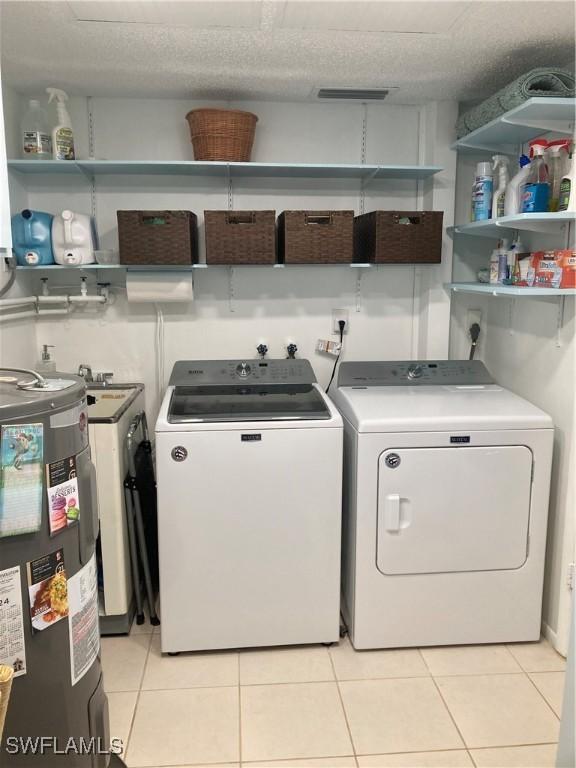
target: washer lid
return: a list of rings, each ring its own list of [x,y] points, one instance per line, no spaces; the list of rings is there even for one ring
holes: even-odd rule
[[[485,385],[397,386],[365,386],[339,387],[330,391],[330,396],[339,410],[358,432],[380,432],[465,431],[519,429],[552,428],[553,424],[550,416],[524,399],[494,384]]]
[[[242,422],[331,419],[331,415],[326,403],[319,391],[313,384],[270,385],[202,386],[195,387],[179,386],[174,387],[168,410],[168,423],[205,422]]]

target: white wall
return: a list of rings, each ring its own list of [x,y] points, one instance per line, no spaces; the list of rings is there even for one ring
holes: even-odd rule
[[[342,267],[212,269],[194,271],[195,302],[165,308],[165,374],[177,359],[254,357],[256,344],[265,340],[272,356],[284,356],[286,342],[296,341],[300,356],[310,358],[320,381],[326,384],[334,361],[314,352],[318,337],[332,338],[331,309],[348,308],[351,327],[345,341],[345,356],[388,359],[447,354],[449,310],[446,294],[440,288],[442,268],[394,266],[364,270]],[[446,210],[446,225],[452,221],[455,161],[448,149],[456,112],[455,104],[445,103],[442,108],[374,105],[368,108],[365,163],[442,164],[447,169],[433,182],[393,181],[370,185],[365,192],[365,209],[387,208],[420,209],[425,205]],[[127,304],[123,292],[123,277],[114,276],[115,305],[105,311],[76,312],[65,318],[39,319],[36,324],[36,345],[55,344],[58,368],[75,370],[80,362],[90,363],[95,370],[114,371],[117,380],[140,380],[146,385],[150,417],[153,421],[158,400],[155,353],[156,319],[154,306]],[[89,101],[73,98],[71,108],[79,156],[88,156],[88,108],[94,129],[93,155],[101,159],[193,159],[185,115],[194,104],[180,100],[127,100],[96,98]],[[362,159],[363,106],[357,105],[276,103],[262,102],[237,105],[259,114],[253,161],[360,163]],[[123,208],[184,208],[201,214],[205,208],[227,208],[227,186],[222,180],[188,177],[108,176],[96,178],[95,199],[97,224],[102,247],[117,247],[116,209]],[[358,181],[253,179],[233,183],[233,208],[246,208],[350,208],[360,212],[360,185]],[[54,213],[67,207],[91,213],[89,180],[37,175],[26,179],[27,206]],[[444,243],[444,269],[450,271],[451,242]],[[72,273],[59,273],[57,283],[79,283]],[[200,248],[204,259],[202,218],[200,214]],[[427,319],[434,314],[434,328]],[[13,174],[15,185],[22,180]]]
[[[450,355],[455,358],[468,356],[469,344],[466,334],[468,325],[467,313],[469,309],[480,309],[483,315],[481,339],[478,354],[499,383],[526,398],[550,414],[555,422],[555,443],[550,505],[543,620],[545,631],[561,653],[567,653],[570,592],[567,585],[568,565],[575,559],[576,521],[576,502],[574,468],[576,464],[576,389],[576,328],[575,311],[576,297],[554,298],[511,298],[456,294],[452,303]],[[497,243],[489,238],[458,236],[454,245],[454,280],[460,282],[474,280],[477,268],[488,265],[489,254]],[[469,220],[470,195],[475,163],[480,157],[465,155],[458,160],[456,199],[456,221],[461,224]],[[569,229],[558,235],[531,235],[522,233],[522,241],[532,250],[543,248],[564,248],[575,239]]]
[[[25,191],[17,181],[13,184],[9,201],[5,173],[4,148],[12,150],[17,139],[17,131],[14,115],[19,109],[19,97],[12,89],[6,89],[3,94],[3,104],[0,103],[0,260],[0,290],[9,282],[10,274],[4,262],[4,256],[8,254],[11,242],[10,231],[10,205],[23,208],[26,198]],[[11,365],[17,367],[31,367],[34,362],[36,342],[34,324],[28,319],[21,319],[0,325],[0,365]],[[30,285],[28,279],[20,279],[9,292],[11,297],[23,296],[29,292]],[[7,113],[6,130],[6,143],[2,139],[4,128],[2,117],[3,112]]]

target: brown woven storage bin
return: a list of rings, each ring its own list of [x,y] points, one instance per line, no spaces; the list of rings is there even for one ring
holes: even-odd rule
[[[187,211],[117,211],[120,264],[148,264],[167,265],[189,264],[197,262],[197,218],[194,213]]]
[[[353,210],[335,211],[319,211],[289,210],[281,213],[278,219],[278,239],[279,261],[289,264],[316,264],[349,263],[353,262],[353,246],[354,214]]]
[[[231,211],[213,210],[204,212],[205,222],[206,260],[208,264],[231,265],[246,264],[250,265],[275,263],[276,251],[275,210],[243,211]]]
[[[193,110],[186,115],[190,128],[195,160],[214,161],[228,161],[233,162],[250,161],[256,125],[258,117],[252,113],[238,110],[204,108]]]
[[[392,263],[437,263],[441,262],[443,212],[427,211],[423,212],[405,211],[374,211],[357,217],[354,224],[354,250],[356,262]]]

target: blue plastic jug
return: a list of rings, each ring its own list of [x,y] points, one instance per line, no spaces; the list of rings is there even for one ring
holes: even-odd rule
[[[42,266],[54,264],[51,233],[53,214],[25,209],[21,213],[14,215],[11,219],[13,248],[16,256],[17,264],[21,266]]]

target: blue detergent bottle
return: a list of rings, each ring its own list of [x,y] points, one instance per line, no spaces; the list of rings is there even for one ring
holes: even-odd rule
[[[13,248],[18,266],[44,266],[54,264],[51,233],[53,216],[49,213],[25,209],[19,213],[13,216],[11,220]]]
[[[530,142],[530,155],[531,157],[530,172],[527,177],[521,195],[522,206],[521,213],[536,213],[547,212],[549,208],[550,188],[550,180],[545,155],[548,144],[545,139],[537,139]]]

